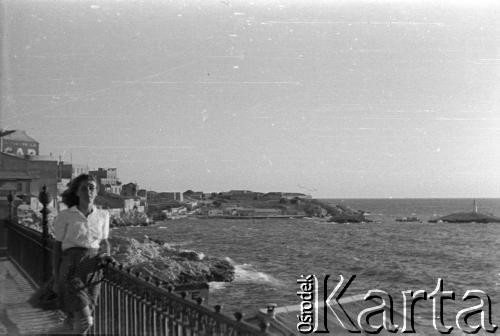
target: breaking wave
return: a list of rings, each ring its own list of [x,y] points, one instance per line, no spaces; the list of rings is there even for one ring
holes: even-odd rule
[[[230,258],[226,256],[226,260],[230,262],[234,266],[235,270],[235,278],[234,282],[239,283],[265,283],[275,285],[281,285],[281,281],[275,278],[271,275],[261,271],[257,270],[253,265],[249,263],[237,264]]]

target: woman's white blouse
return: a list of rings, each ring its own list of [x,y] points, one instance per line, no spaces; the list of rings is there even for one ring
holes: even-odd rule
[[[62,251],[72,247],[99,248],[101,240],[109,238],[109,228],[110,216],[108,211],[100,209],[94,207],[92,212],[87,217],[75,206],[60,212],[54,221],[54,231],[55,239],[62,242]]]

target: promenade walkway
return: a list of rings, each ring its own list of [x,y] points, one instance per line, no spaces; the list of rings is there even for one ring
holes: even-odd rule
[[[32,307],[27,301],[29,297],[33,294],[35,290],[32,286],[13,264],[6,258],[0,258],[0,335],[7,335],[11,336],[22,335],[59,335],[68,334],[70,331],[63,329],[63,316],[61,312],[55,311],[48,311]]]

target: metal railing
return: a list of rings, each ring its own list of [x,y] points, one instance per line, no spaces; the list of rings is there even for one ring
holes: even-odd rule
[[[44,242],[42,238],[42,233],[33,229],[9,222],[7,224],[7,255],[11,261],[17,265],[28,279],[36,286],[41,286],[48,278],[52,272],[52,266],[50,259],[52,252],[53,240],[49,239]]]
[[[173,288],[157,277],[144,277],[139,273],[134,273],[120,265],[112,262],[104,268],[100,297],[94,313],[95,324],[90,333],[97,335],[159,335],[178,336],[233,335],[237,336],[270,335],[267,331],[269,323],[262,323],[259,328],[243,322],[243,314],[236,312],[233,318],[221,313],[221,305],[210,307],[204,304],[202,298],[192,300],[187,297],[186,292],[176,293]],[[52,272],[51,259],[54,240],[45,236],[40,232],[11,222],[7,224],[8,242],[7,255],[25,274],[33,283],[39,286],[45,282]]]
[[[195,301],[187,299],[185,291],[178,294],[174,293],[172,288],[157,278],[149,277],[144,278],[140,273],[132,274],[129,269],[124,269],[121,265],[111,264],[105,270],[105,277],[101,290],[100,303],[96,312],[95,334],[133,335],[174,335],[178,336],[191,335],[266,335],[264,325],[261,330],[242,321],[243,314],[235,312],[235,320],[222,314],[220,304],[211,308],[203,304],[203,299],[199,298]]]

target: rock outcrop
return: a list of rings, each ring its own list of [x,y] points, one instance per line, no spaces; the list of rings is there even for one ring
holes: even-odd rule
[[[364,211],[356,210],[344,205],[336,204],[336,205],[327,203],[327,202],[316,199],[311,199],[309,200],[304,200],[300,206],[303,208],[307,215],[312,216],[330,217],[329,222],[346,223],[373,222],[369,219],[364,215]]]
[[[438,219],[429,220],[429,222],[434,223],[440,222],[451,223],[474,223],[472,222],[479,223],[500,223],[500,218],[494,216],[473,211],[474,212],[464,212],[456,213],[437,218]]]
[[[142,243],[133,238],[113,235],[110,239],[112,256],[121,264],[135,272],[139,271],[146,275],[153,275],[175,286],[184,284],[203,283],[214,281],[223,281],[228,282],[234,280],[235,271],[233,266],[226,260],[216,258],[208,257],[203,254],[194,251],[177,249],[170,246],[166,243],[152,240],[146,237]]]

